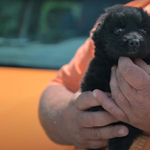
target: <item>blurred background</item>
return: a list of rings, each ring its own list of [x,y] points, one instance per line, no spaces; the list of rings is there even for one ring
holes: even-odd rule
[[[38,107],[41,94],[49,82],[56,74],[58,69],[63,65],[69,62],[77,50],[85,41],[89,36],[90,31],[93,27],[98,17],[103,13],[105,8],[117,4],[124,4],[130,1],[128,0],[54,0],[0,0],[0,150],[73,150],[73,147],[58,145],[49,140],[39,122],[38,115]]]
[[[84,42],[89,35],[89,33],[96,21],[100,14],[104,12],[104,8],[111,6],[115,4],[120,3],[124,4],[130,1],[128,0],[89,0],[1,0],[0,3],[0,66],[6,66],[25,67],[34,68],[57,69],[61,66],[69,61],[79,46],[84,43]]]

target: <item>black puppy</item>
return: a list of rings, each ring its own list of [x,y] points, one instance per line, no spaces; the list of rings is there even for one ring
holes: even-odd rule
[[[117,65],[119,56],[124,56],[129,57],[133,60],[136,58],[142,58],[146,63],[150,64],[150,16],[141,8],[129,7],[120,5],[116,5],[112,7],[107,9],[106,8],[106,13],[101,16],[98,22],[98,25],[96,29],[93,33],[93,37],[92,38],[94,42],[95,46],[95,55],[90,63],[87,71],[81,84],[81,92],[89,91],[93,91],[95,89],[99,89],[105,92],[111,92],[109,84],[110,80],[111,68],[113,65]],[[129,129],[129,134],[125,137],[118,138],[114,138],[109,140],[109,147],[108,145],[109,150],[128,150],[132,143],[134,139],[140,135],[142,131],[134,127],[129,125],[122,122],[115,123],[112,125],[122,124],[126,125]],[[89,109],[88,111],[105,111],[101,106]]]

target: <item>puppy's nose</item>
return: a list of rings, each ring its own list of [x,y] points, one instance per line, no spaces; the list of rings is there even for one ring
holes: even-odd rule
[[[137,39],[133,39],[129,40],[129,43],[128,43],[130,47],[139,47],[140,45],[140,41]]]

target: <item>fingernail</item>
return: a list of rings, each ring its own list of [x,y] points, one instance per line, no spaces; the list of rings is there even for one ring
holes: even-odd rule
[[[93,92],[93,95],[96,99],[97,97],[97,95],[95,89]]]
[[[119,132],[119,134],[123,136],[127,134],[126,133],[124,129],[120,129]]]

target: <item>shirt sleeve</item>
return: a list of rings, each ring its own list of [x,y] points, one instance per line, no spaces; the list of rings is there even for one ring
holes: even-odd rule
[[[50,85],[63,85],[68,89],[73,92],[74,92],[78,91],[80,87],[80,83],[82,80],[83,75],[85,71],[87,68],[89,62],[93,56],[94,54],[94,46],[93,42],[91,38],[88,38],[85,42],[77,51],[75,55],[69,63],[63,66],[62,67],[58,72],[56,76],[49,84]]]

